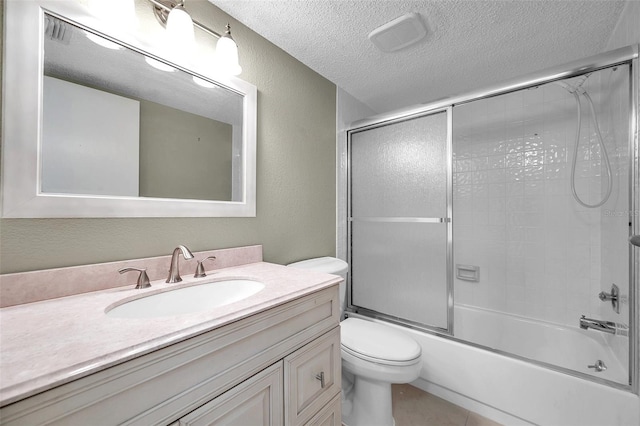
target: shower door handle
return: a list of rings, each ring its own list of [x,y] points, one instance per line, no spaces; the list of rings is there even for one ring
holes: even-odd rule
[[[629,240],[630,244],[634,245],[635,246],[640,247],[640,234],[638,234],[630,237]]]

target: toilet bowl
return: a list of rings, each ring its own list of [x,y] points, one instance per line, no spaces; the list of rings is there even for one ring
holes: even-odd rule
[[[355,318],[346,318],[341,324],[341,350],[343,378],[342,383],[342,423],[347,426],[391,426],[395,424],[392,414],[391,383],[408,383],[418,378],[421,368],[421,347],[416,341],[400,330],[376,322]],[[287,266],[341,275],[345,279],[348,266],[344,261],[329,257],[323,257],[294,263]],[[346,294],[346,282],[340,283],[340,303],[344,313]]]
[[[395,424],[392,414],[391,383],[408,383],[418,378],[421,368],[421,347],[415,340],[400,331],[378,323],[354,318],[348,318],[341,322],[341,350],[343,371],[353,374],[354,379],[352,395],[347,398],[343,413],[343,424],[350,426],[390,426]]]

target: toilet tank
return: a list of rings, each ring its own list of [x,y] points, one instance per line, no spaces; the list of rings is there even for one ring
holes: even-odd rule
[[[348,264],[343,260],[332,257],[321,257],[319,258],[314,258],[289,264],[287,266],[295,268],[312,270],[341,276],[343,280],[339,285],[341,313],[344,313],[346,306],[346,277],[348,270]]]

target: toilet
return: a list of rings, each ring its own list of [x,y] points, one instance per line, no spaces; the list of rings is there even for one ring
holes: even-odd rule
[[[398,329],[374,322],[356,318],[347,318],[341,322],[342,392],[342,423],[347,426],[394,426],[395,422],[392,415],[391,390],[391,383],[408,383],[418,378],[421,368],[421,347],[415,340]],[[339,284],[341,313],[344,314],[346,306],[346,276],[348,269],[348,264],[342,260],[330,257],[321,257],[294,263],[287,266],[339,275],[345,280]]]

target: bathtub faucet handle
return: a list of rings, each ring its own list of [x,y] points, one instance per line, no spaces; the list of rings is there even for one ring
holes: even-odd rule
[[[599,299],[602,301],[611,301],[612,308],[616,313],[620,312],[619,289],[616,284],[612,284],[610,294],[602,290],[599,294]]]

